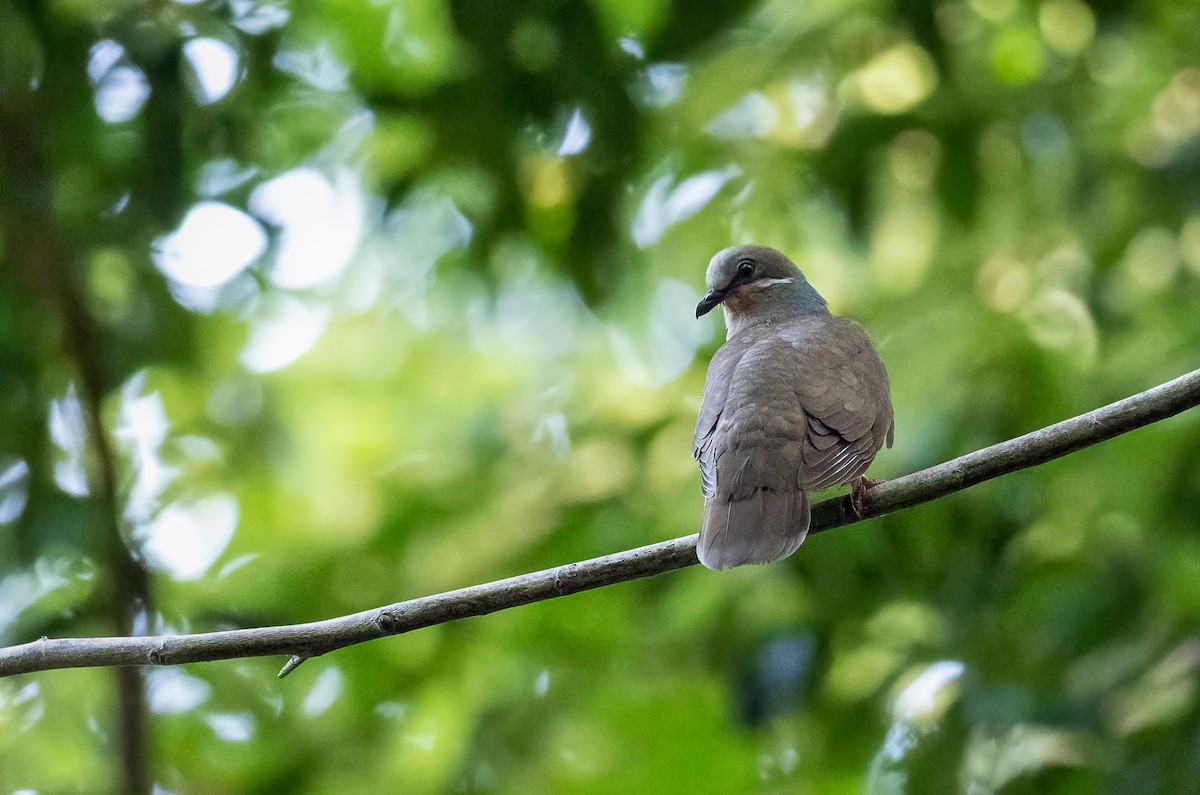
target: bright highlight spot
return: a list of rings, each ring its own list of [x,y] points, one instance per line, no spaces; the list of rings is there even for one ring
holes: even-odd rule
[[[591,129],[580,109],[576,109],[569,120],[565,134],[557,153],[560,157],[577,154],[586,148],[590,140]]]
[[[1184,143],[1200,133],[1200,68],[1184,68],[1173,76],[1168,86],[1155,99],[1153,105],[1153,127],[1156,134],[1173,147]]]
[[[238,519],[238,502],[232,495],[216,494],[191,502],[178,501],[163,508],[156,517],[139,528],[137,533],[143,541],[143,550],[150,562],[177,580],[194,580],[204,575],[220,556],[232,538]]]
[[[89,77],[93,84],[99,84],[108,73],[125,55],[124,47],[111,39],[105,39],[99,41],[90,48],[87,69]]]
[[[806,129],[815,124],[826,111],[829,105],[829,99],[823,82],[817,78],[805,81],[795,81],[789,84],[788,91],[792,106],[792,119],[797,127],[802,130]]]
[[[940,217],[929,201],[915,198],[907,201],[889,204],[874,222],[870,243],[871,266],[881,275],[880,283],[893,293],[902,294],[914,291],[923,282],[937,246],[940,233]]]
[[[90,80],[96,87],[94,103],[97,114],[106,122],[117,123],[128,121],[135,117],[149,96],[150,90],[147,80],[141,70],[131,65],[120,65],[125,57],[125,48],[113,40],[105,39],[99,41],[90,48],[87,69]]]
[[[249,553],[237,557],[223,565],[217,574],[217,579],[223,579],[252,562],[256,560],[260,556],[256,553]]]
[[[940,141],[930,132],[918,129],[911,129],[896,135],[888,149],[888,163],[890,171],[897,182],[906,187],[916,189],[928,188],[932,183],[942,156],[942,147]]]
[[[767,139],[790,146],[807,147],[819,147],[827,140],[836,122],[836,116],[831,105],[824,79],[818,74],[805,79],[777,81],[758,90],[748,92],[730,106],[713,117],[705,127],[705,132],[716,137],[731,140],[759,138]]]
[[[178,669],[151,669],[147,674],[148,696],[150,710],[156,714],[178,714],[188,712],[207,700],[211,692],[211,687],[205,680],[188,675]]]
[[[311,348],[322,334],[329,318],[329,310],[326,306],[310,307],[297,298],[276,294],[263,297],[255,317],[251,322],[249,340],[238,356],[245,368],[255,372],[268,372],[278,370],[292,363]]]
[[[45,702],[40,691],[40,683],[33,681],[18,685],[11,685],[7,683],[0,690],[0,724],[6,725],[6,734],[23,733],[38,723],[45,713]]]
[[[936,71],[932,60],[925,50],[915,44],[905,43],[896,46],[876,56],[859,70],[856,77],[858,89],[864,101],[875,110],[887,114],[896,114],[908,111],[930,95],[936,86]]]
[[[633,91],[634,98],[642,105],[650,107],[664,107],[677,101],[682,95],[688,78],[686,67],[677,63],[656,63],[646,67]]]
[[[0,635],[4,634],[10,623],[14,621],[28,608],[55,591],[74,582],[90,578],[91,571],[72,569],[72,563],[62,558],[53,559],[42,557],[36,560],[31,570],[15,571],[0,580]]]
[[[609,338],[618,365],[624,377],[633,383],[647,385],[660,385],[673,380],[683,373],[691,363],[699,346],[711,339],[713,324],[695,322],[694,308],[702,296],[688,284],[672,279],[665,279],[660,282],[648,311],[646,333],[641,343],[637,342],[623,329],[615,325],[609,327]]]
[[[571,197],[572,189],[568,171],[562,161],[545,155],[536,155],[527,160],[523,165],[526,186],[525,191],[528,203],[536,207],[551,208],[563,204]]]
[[[1181,264],[1181,253],[1175,235],[1167,229],[1159,226],[1152,226],[1142,230],[1130,241],[1122,261],[1123,268],[1140,293],[1156,293],[1166,290],[1174,283]]]
[[[64,455],[55,462],[54,478],[59,487],[65,492],[74,496],[86,496],[89,491],[84,465],[86,427],[81,404],[72,383],[63,398],[51,401],[49,421],[51,437],[55,444]]]
[[[577,346],[582,322],[587,313],[576,291],[568,285],[546,285],[506,290],[497,297],[492,322],[480,329],[485,336],[480,342],[489,347],[495,346],[507,355],[522,355],[547,365],[573,352]]]
[[[643,60],[645,56],[644,47],[637,40],[630,37],[624,37],[618,40],[619,47],[626,53],[639,60]]]
[[[758,91],[751,91],[712,119],[705,127],[705,131],[716,137],[728,139],[740,139],[762,137],[767,135],[774,129],[779,117],[776,107],[765,95]]]
[[[198,185],[197,189],[200,194],[207,197],[215,197],[237,188],[254,178],[258,173],[258,169],[252,166],[242,166],[234,160],[229,158],[223,158],[207,162],[201,166],[197,181]]]
[[[943,694],[946,687],[959,679],[965,670],[963,663],[956,661],[939,661],[930,665],[914,679],[896,696],[892,709],[894,719],[899,721],[914,722],[939,716],[947,701]]]
[[[1032,339],[1042,347],[1058,351],[1070,357],[1080,366],[1089,364],[1094,361],[1098,348],[1098,333],[1090,310],[1085,302],[1077,295],[1062,289],[1051,288],[1036,294],[1021,312]]]
[[[276,68],[307,82],[314,87],[326,91],[341,91],[347,89],[349,84],[349,69],[337,59],[329,42],[323,41],[310,51],[287,50],[277,53],[273,61]]]
[[[276,286],[292,289],[304,289],[327,282],[342,272],[356,249],[362,232],[364,201],[357,179],[347,170],[340,170],[332,183],[316,169],[302,167],[288,172],[257,187],[250,197],[249,208],[257,216],[281,228],[278,253],[269,275]]]
[[[1182,224],[1179,235],[1179,243],[1180,255],[1193,274],[1200,276],[1200,213],[1193,213]]]
[[[109,71],[97,86],[94,102],[96,111],[100,118],[109,123],[121,123],[135,118],[150,94],[150,88],[142,71],[134,67],[120,66]]]
[[[13,521],[21,515],[27,503],[30,471],[27,463],[23,459],[10,460],[6,463],[0,463],[0,524],[5,524]]]
[[[212,104],[224,97],[233,87],[238,77],[239,63],[238,55],[230,45],[219,39],[206,37],[189,40],[183,47],[184,54],[192,67],[198,82],[199,95],[198,99],[201,104]]]
[[[976,280],[977,290],[984,301],[994,309],[1003,312],[1013,312],[1025,305],[1032,288],[1032,274],[1027,264],[996,253],[981,265]]]
[[[266,249],[267,239],[262,227],[247,214],[226,204],[205,200],[192,207],[177,230],[156,242],[153,258],[160,270],[173,281],[189,287],[214,287],[227,282],[260,257]]]
[[[281,27],[287,23],[290,18],[290,11],[281,0],[267,0],[260,2],[253,0],[233,0],[229,3],[234,15],[234,26],[251,35],[259,35],[273,29]]]
[[[1065,55],[1075,55],[1084,50],[1093,39],[1096,31],[1096,21],[1092,10],[1084,3],[1079,0],[1048,0],[1041,5],[1038,14],[1039,24],[1044,38],[1049,46]]]
[[[385,233],[377,237],[370,249],[371,262],[384,274],[390,288],[396,293],[396,300],[402,300],[411,308],[413,298],[425,288],[431,271],[437,260],[447,252],[467,245],[474,233],[471,223],[449,198],[427,189],[419,189],[407,198],[400,207],[388,216],[385,223]]]
[[[559,411],[555,411],[542,416],[538,420],[533,432],[532,438],[535,443],[546,442],[550,448],[559,456],[566,456],[570,451],[570,436],[566,415]]]
[[[1036,30],[1025,26],[1013,26],[1000,30],[991,45],[991,56],[992,68],[998,79],[1011,85],[1023,85],[1035,80],[1042,72],[1045,61],[1045,54],[1041,39]]]
[[[957,689],[952,689],[966,668],[959,661],[938,661],[927,667],[904,687],[894,699],[892,707],[893,722],[869,768],[866,791],[870,793],[899,793],[909,791],[909,773],[906,758],[938,725],[937,720],[957,697]]]
[[[973,11],[981,17],[992,22],[999,22],[1008,17],[1015,9],[1017,5],[1017,0],[968,0],[968,4]]]
[[[741,170],[736,166],[731,165],[723,169],[706,171],[684,180],[671,189],[672,176],[665,174],[652,184],[641,204],[633,223],[632,236],[638,246],[644,248],[656,242],[671,225],[688,218],[700,211],[720,190],[731,179],[741,174]]]
[[[178,469],[165,465],[159,455],[159,448],[165,440],[170,426],[167,420],[161,397],[157,392],[141,396],[145,381],[145,372],[132,377],[122,391],[120,423],[113,433],[129,453],[135,477],[125,509],[125,517],[134,523],[146,521],[158,506],[158,499],[164,490],[179,474]]]
[[[240,743],[249,741],[254,734],[255,726],[253,716],[249,713],[225,713],[207,715],[205,721],[217,737],[227,742]]]
[[[335,667],[330,667],[322,671],[317,677],[311,689],[305,697],[301,708],[303,713],[306,717],[313,718],[322,714],[332,705],[342,690],[343,678],[341,671]]]

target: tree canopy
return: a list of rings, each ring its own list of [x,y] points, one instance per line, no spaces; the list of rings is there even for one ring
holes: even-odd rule
[[[695,533],[703,504],[690,444],[706,362],[724,336],[719,320],[693,318],[710,255],[731,243],[755,241],[788,252],[834,309],[864,323],[891,374],[897,438],[869,474],[892,479],[1110,402],[1195,368],[1200,338],[1200,3],[1002,0],[750,2],[342,0],[0,0],[0,645],[50,637],[189,632],[312,621]],[[275,679],[282,660],[260,659],[138,671],[64,670],[0,680],[0,793],[154,786],[165,792],[964,792],[1186,792],[1200,787],[1200,414],[1194,412],[967,492],[811,539],[786,563],[715,573],[695,568],[343,649]]]

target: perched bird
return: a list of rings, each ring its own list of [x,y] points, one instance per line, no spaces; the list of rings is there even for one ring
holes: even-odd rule
[[[862,496],[872,483],[862,477],[880,448],[893,442],[893,416],[887,372],[864,329],[851,319],[831,315],[825,301],[785,255],[768,247],[742,244],[716,253],[706,270],[709,291],[696,308],[697,319],[720,304],[724,310],[728,338],[710,362],[692,450],[699,463],[706,506],[697,550],[700,561],[712,570],[789,557],[804,540],[810,521],[809,493],[837,485],[852,485],[852,504],[860,511]]]

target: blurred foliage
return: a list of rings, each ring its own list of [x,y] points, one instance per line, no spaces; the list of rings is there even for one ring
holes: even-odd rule
[[[1200,339],[1200,3],[1002,0],[596,1],[0,0],[0,641],[110,633],[97,453],[85,440],[87,395],[96,394],[111,438],[126,542],[154,573],[145,631],[180,632],[318,619],[694,532],[702,506],[689,443],[707,358],[719,343],[718,321],[692,319],[709,256],[728,244],[753,240],[787,250],[836,309],[866,324],[892,374],[898,433],[872,474],[893,477],[1092,408],[1194,368]],[[164,792],[458,792],[1167,793],[1200,791],[1200,414],[1195,413],[907,512],[814,538],[785,564],[716,574],[698,568],[344,650],[275,680],[281,660],[248,660],[147,672],[154,779]],[[112,674],[84,669],[0,681],[0,791],[94,791],[115,778]]]

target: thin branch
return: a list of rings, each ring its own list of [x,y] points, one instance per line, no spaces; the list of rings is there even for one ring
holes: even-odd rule
[[[100,329],[79,283],[80,268],[65,231],[55,229],[41,245],[30,245],[26,251],[29,258],[41,257],[40,265],[49,276],[49,294],[62,319],[66,352],[76,371],[87,440],[93,458],[89,480],[100,509],[94,545],[104,566],[104,578],[96,594],[108,611],[115,633],[132,636],[138,613],[152,611],[149,572],[125,541],[119,496],[116,453],[103,421],[103,399],[108,390]],[[148,731],[148,709],[142,672],[136,667],[116,669],[116,747],[123,793],[149,793],[152,789]],[[53,229],[53,221],[46,219],[44,229]]]
[[[118,496],[116,455],[104,424],[102,410],[103,390],[94,320],[69,274],[63,273],[60,299],[68,338],[67,347],[80,378],[80,393],[89,443],[95,458],[94,479],[97,495],[102,507],[101,537],[96,544],[103,552],[106,565],[107,601],[115,631],[123,635],[133,635],[137,613],[150,610],[150,580],[146,568],[126,544],[122,531],[123,521]],[[135,667],[116,668],[117,751],[120,764],[122,791],[129,793],[150,793],[151,785],[148,728],[148,707],[142,671]]]
[[[43,639],[0,650],[0,676],[71,667],[131,665],[169,665],[257,656],[292,655],[282,675],[307,658],[366,641],[687,567],[696,563],[695,534],[602,557],[431,596],[427,596],[329,620],[301,624],[175,636],[74,639]],[[1173,415],[1200,404],[1200,374],[1198,370],[1119,402],[921,471],[878,485],[867,493],[862,518],[873,517],[927,502],[1001,475],[1042,463]],[[849,509],[848,497],[827,500],[814,506],[813,533],[858,521]]]
[[[64,86],[78,82],[74,68],[83,66],[60,56],[50,60],[44,90],[35,96],[43,98],[13,111],[0,111],[0,138],[6,141],[15,163],[0,162],[0,182],[12,183],[1,200],[0,225],[10,242],[11,257],[19,276],[34,295],[41,295],[59,316],[67,356],[76,372],[87,437],[94,464],[89,478],[101,515],[92,540],[97,559],[104,564],[104,577],[95,595],[108,612],[114,633],[131,635],[138,611],[150,609],[149,575],[124,540],[118,494],[116,455],[103,423],[102,403],[108,387],[99,324],[91,310],[81,280],[81,247],[59,218],[53,204],[54,164],[47,153],[52,136],[45,119],[53,117],[53,98],[70,95]],[[122,793],[149,793],[151,789],[147,704],[141,672],[136,668],[116,669],[115,740]],[[44,46],[57,53],[79,52],[74,40],[64,40],[38,15],[32,19]]]

